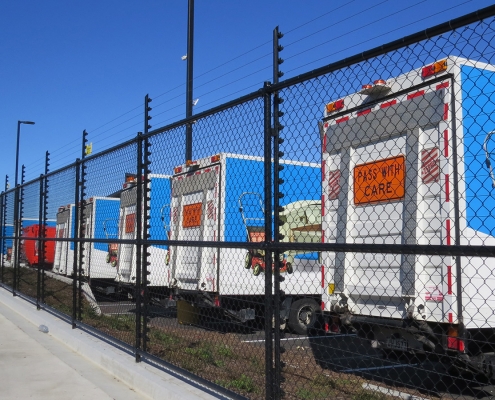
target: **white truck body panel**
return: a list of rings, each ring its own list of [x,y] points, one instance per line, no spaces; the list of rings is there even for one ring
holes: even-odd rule
[[[486,172],[486,176],[476,179],[490,189],[479,189],[478,193],[491,191],[491,181],[484,163],[483,149],[475,143],[482,142],[489,128],[465,124],[471,116],[466,101],[479,95],[484,89],[477,86],[475,74],[479,74],[492,85],[495,81],[495,67],[485,64],[449,56],[446,71],[423,79],[421,67],[387,82],[390,97],[383,101],[376,100],[366,105],[370,98],[365,94],[356,93],[343,98],[344,107],[338,111],[325,115],[323,130],[322,226],[325,243],[456,245],[456,229],[459,233],[458,245],[495,245],[493,220],[486,215],[478,214],[473,204],[485,201],[489,213],[493,213],[494,201],[490,194],[482,201],[468,187],[476,184],[473,171]],[[323,252],[322,257],[324,310],[329,311],[345,299],[351,313],[356,315],[404,319],[409,307],[424,306],[423,311],[415,316],[429,322],[458,323],[458,299],[462,297],[464,323],[466,328],[495,327],[494,276],[483,259],[461,257],[459,266],[455,257]],[[462,294],[457,291],[457,269],[461,270]],[[453,146],[457,150],[457,178],[454,169]],[[475,218],[484,218],[488,227],[478,227]],[[456,184],[459,198],[453,193]],[[456,221],[455,206],[460,216]]]
[[[85,226],[86,237],[96,239],[107,239],[103,225],[105,220],[118,218],[119,204],[119,199],[103,197],[92,197],[85,207],[85,214],[83,218]],[[115,279],[117,272],[116,268],[111,266],[107,261],[108,245],[105,243],[84,242],[85,251],[82,266],[83,274],[93,279]]]
[[[55,255],[53,268],[53,272],[63,275],[71,275],[73,270],[74,254],[74,242],[64,241],[57,241],[55,244]],[[63,239],[69,239],[73,237],[73,231],[75,227],[75,213],[74,215],[75,208],[74,203],[60,208],[57,214],[56,234],[56,238]]]
[[[179,240],[232,242],[245,241],[247,234],[239,208],[238,199],[241,194],[250,192],[263,194],[264,189],[263,170],[263,159],[258,157],[223,153],[218,155],[218,160],[212,162],[212,156],[198,160],[193,168],[182,167],[182,171],[172,177],[171,240]],[[246,249],[171,246],[172,284],[183,290],[212,292],[222,295],[242,296],[263,295],[265,291],[263,274],[255,276],[252,269],[245,267]],[[283,161],[284,195],[283,201],[287,203],[300,200],[319,200],[321,194],[319,186],[320,174],[320,164]],[[284,273],[285,281],[281,282],[281,288],[288,295],[320,295],[319,281],[320,267],[318,260],[308,260],[303,257],[294,259],[293,274]]]
[[[150,199],[148,206],[150,228],[148,232],[151,240],[163,240],[168,236],[163,224],[161,212],[163,205],[170,205],[170,177],[165,175],[151,174],[149,178],[151,182],[149,183]],[[136,236],[137,224],[135,219],[136,213],[137,188],[134,186],[126,190],[122,191],[120,202],[119,221],[119,239],[126,240],[135,240]],[[148,265],[148,273],[149,287],[166,287],[170,278],[170,268],[168,262],[168,250],[167,246],[159,245],[152,245],[148,247],[150,265]],[[116,281],[128,284],[135,284],[136,278],[136,244],[119,243]]]

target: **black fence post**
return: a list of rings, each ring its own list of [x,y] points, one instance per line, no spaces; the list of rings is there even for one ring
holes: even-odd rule
[[[136,337],[135,348],[136,346],[135,361],[137,362],[141,362],[142,340],[142,299],[143,295],[142,284],[142,230],[143,226],[142,221],[142,186],[143,182],[142,175],[143,168],[142,151],[142,132],[138,132],[137,141],[137,172],[136,203],[136,284],[136,324],[135,331]],[[146,120],[144,124],[148,124]],[[147,101],[145,101],[146,106]]]
[[[77,277],[78,251],[79,243],[78,241],[80,233],[78,223],[79,225],[79,207],[80,185],[81,187],[80,178],[80,168],[81,160],[78,158],[75,165],[76,179],[74,199],[75,206],[74,209],[74,218],[76,222],[76,226],[73,235],[74,247],[73,270],[73,287],[72,322],[72,328],[75,329],[76,328],[77,308]]]
[[[271,130],[271,94],[269,90],[270,83],[265,81],[264,88],[264,179],[265,189],[264,193],[265,209],[264,211],[265,219],[265,309],[265,383],[266,399],[274,399],[273,392],[273,333],[272,329],[273,311],[272,278],[271,268],[272,262],[272,256],[270,243],[272,236],[272,168],[271,159],[272,155],[271,146],[272,139]]]
[[[6,175],[5,180],[5,189],[2,195],[2,199],[1,203],[2,207],[1,216],[0,215],[2,222],[1,227],[2,231],[1,232],[1,236],[2,236],[0,245],[1,255],[0,263],[1,273],[1,282],[4,283],[4,273],[5,265],[4,265],[6,254],[6,230],[7,208],[7,199],[8,179],[8,175]]]
[[[87,151],[87,139],[88,133],[83,129],[82,138],[81,161],[80,182],[81,180],[80,193],[80,203],[79,226],[79,238],[81,239],[79,242],[79,259],[77,273],[75,269],[73,273],[77,274],[78,287],[77,294],[77,317],[80,322],[82,319],[82,284],[83,280],[82,271],[83,263],[86,256],[85,251],[86,225],[86,191],[85,193],[86,185],[86,169],[85,158]],[[89,261],[87,258],[86,260],[89,266]]]
[[[48,204],[48,177],[47,177],[49,169],[50,153],[46,150],[45,159],[45,168],[43,182],[43,194],[42,211],[43,209],[42,219],[44,228],[43,232],[42,241],[42,249],[43,253],[41,275],[41,303],[45,303],[45,279],[46,275],[44,266],[47,242],[45,241],[46,235],[47,224]],[[56,243],[53,244],[56,245]]]
[[[6,198],[5,192],[2,192],[0,196],[0,225],[1,229],[0,236],[0,250],[1,254],[0,265],[0,282],[4,283],[4,258],[5,226],[5,221],[4,217],[5,213],[4,208],[5,210],[5,196]]]
[[[151,172],[149,166],[151,163],[149,156],[151,156],[149,138],[144,138],[143,167],[143,191],[142,195],[144,200],[142,205],[143,211],[142,217],[143,223],[143,235],[142,268],[143,301],[145,307],[142,309],[143,323],[142,348],[143,352],[147,352],[147,343],[149,340],[148,334],[149,330],[149,322],[148,312],[150,304],[149,298],[150,298],[148,285],[150,284],[148,277],[150,273],[148,270],[149,260],[150,255],[147,241],[150,239],[150,235],[149,231],[150,227],[149,222],[150,217],[149,212],[149,202],[151,199],[149,195],[149,188],[150,181],[149,176]]]
[[[23,210],[23,186],[25,178],[25,167],[26,166],[22,165],[21,171],[21,184],[16,187],[15,197],[14,214],[15,218],[14,235],[13,255],[14,259],[13,272],[13,285],[12,290],[13,296],[16,296],[16,292],[19,288],[20,260],[21,251],[20,250],[21,242]]]
[[[14,223],[13,238],[11,258],[12,274],[13,274],[12,283],[12,292],[13,296],[16,296],[15,287],[16,289],[16,268],[17,260],[18,234],[18,229],[19,223],[18,219],[19,207],[19,190],[20,186],[18,184],[15,189],[14,198]]]
[[[279,121],[279,117],[284,114],[279,109],[279,105],[284,101],[280,97],[278,91],[274,93],[273,104],[273,126],[272,130],[273,142],[273,213],[274,223],[273,242],[275,247],[284,236],[280,233],[280,228],[281,222],[278,214],[284,209],[280,205],[280,200],[284,195],[280,190],[280,185],[284,182],[280,177],[280,172],[285,167],[280,164],[280,158],[285,154],[280,151],[280,145],[284,140],[278,135],[283,128]],[[280,322],[281,309],[280,311],[281,299],[280,282],[284,280],[280,273],[281,255],[283,258],[283,253],[276,247],[274,253],[273,268],[274,290],[273,298],[274,304],[274,378],[273,385],[274,399],[280,399],[282,395],[280,385],[282,380],[281,373],[281,348],[280,341],[281,337]],[[273,32],[273,81],[276,85],[283,74],[278,68],[283,61],[279,56],[279,52],[284,49],[279,43],[279,39],[284,35],[279,30],[277,25]]]
[[[43,209],[44,203],[43,199],[44,195],[44,183],[43,174],[40,174],[39,203],[39,212],[38,219],[40,228],[38,232],[38,238],[37,242],[38,250],[37,276],[36,306],[38,310],[40,310],[41,288],[41,274],[42,264],[44,261],[44,243],[42,238],[44,231]]]

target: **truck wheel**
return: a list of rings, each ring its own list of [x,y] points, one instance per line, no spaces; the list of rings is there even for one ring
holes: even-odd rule
[[[253,269],[253,274],[254,276],[258,276],[261,272],[261,266],[259,264],[255,264],[254,268]]]
[[[288,322],[289,328],[295,333],[300,335],[304,335],[308,334],[310,330],[314,327],[317,319],[318,304],[312,299],[305,298],[294,302],[291,306]]]
[[[293,272],[293,268],[291,263],[289,262],[287,262],[286,265],[286,270],[288,274],[292,274]]]
[[[246,269],[250,269],[252,260],[252,256],[250,252],[247,252],[245,258],[245,265],[244,265]]]

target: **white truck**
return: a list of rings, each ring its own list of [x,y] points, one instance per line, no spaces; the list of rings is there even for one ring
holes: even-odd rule
[[[84,242],[84,255],[82,263],[82,274],[88,278],[90,284],[93,288],[108,294],[115,293],[115,286],[114,281],[117,274],[116,266],[113,259],[113,249],[114,243]],[[85,238],[92,239],[109,239],[116,238],[117,234],[117,230],[119,207],[119,199],[106,197],[95,197],[88,198],[83,213],[83,233]]]
[[[111,239],[114,231],[117,237],[116,225],[118,221],[119,209],[119,199],[106,197],[95,197],[88,198],[85,205],[81,232],[87,239]],[[114,287],[113,283],[117,273],[116,267],[112,261],[110,249],[111,244],[95,242],[84,242],[84,256],[82,260],[82,275],[96,282],[97,286],[113,293]],[[55,257],[53,271],[58,274],[71,276],[73,272],[74,250],[75,243],[68,241],[56,241],[55,246]],[[56,226],[56,238],[65,239],[73,238],[76,229],[75,210],[75,204],[58,207]]]
[[[172,180],[170,239],[182,241],[205,241],[225,243],[225,247],[170,246],[171,272],[170,287],[174,289],[176,297],[200,307],[214,307],[222,311],[225,316],[242,323],[263,316],[265,300],[265,286],[264,271],[272,271],[272,265],[264,265],[264,253],[260,250],[227,247],[228,242],[264,242],[264,163],[261,157],[222,153],[176,166]],[[280,176],[285,180],[281,205],[286,207],[281,216],[286,240],[321,241],[320,203],[321,189],[320,164],[287,161],[283,161]],[[284,255],[281,272],[285,280],[280,284],[284,293],[281,306],[281,318],[295,332],[303,334],[314,325],[321,300],[321,289],[317,281],[320,271],[318,254],[289,252]]]
[[[389,351],[450,354],[468,369],[495,376],[495,308],[493,258],[437,256],[380,253],[380,244],[495,246],[495,181],[491,167],[492,134],[495,129],[495,67],[484,63],[453,57],[449,57],[396,77],[366,85],[358,92],[328,103],[320,126],[323,146],[322,171],[322,217],[323,241],[327,243],[376,244],[376,253],[322,252],[322,307],[334,329],[339,321],[367,334],[373,346]]]
[[[145,230],[149,240],[166,240],[168,236],[168,222],[170,218],[170,176],[154,174],[150,174],[148,178],[149,200],[148,204],[149,227]],[[118,239],[127,240],[136,240],[138,225],[136,220],[137,202],[137,194],[136,177],[130,174],[126,174],[126,181],[120,194],[120,201],[118,215],[119,220],[118,227]],[[148,274],[148,287],[155,295],[163,298],[168,296],[168,283],[170,279],[170,271],[168,246],[154,244],[148,247],[149,257]],[[129,294],[133,294],[136,281],[137,264],[135,243],[119,243],[118,248],[116,266],[117,273],[115,279],[122,287],[130,290]],[[143,196],[143,211],[145,200]],[[143,212],[143,225],[145,217]]]
[[[57,241],[55,244],[55,255],[53,267],[53,272],[62,275],[72,275],[74,258],[74,242],[66,241]],[[74,237],[76,223],[75,218],[75,204],[68,204],[58,208],[56,219],[56,239],[69,239]]]

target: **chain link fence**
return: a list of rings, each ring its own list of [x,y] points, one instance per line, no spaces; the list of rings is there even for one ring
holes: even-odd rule
[[[1,193],[1,282],[15,294],[36,300],[37,305],[57,311],[74,324],[133,348],[137,362],[143,358],[169,368],[230,398],[283,399],[489,398],[495,372],[495,277],[492,271],[495,249],[495,174],[492,168],[495,125],[494,7],[489,8],[283,82],[267,83],[257,92],[175,124],[149,131],[146,117],[144,134],[102,153],[82,158],[66,168],[48,174],[48,160],[44,176]],[[186,132],[193,129],[193,160],[184,160]]]

